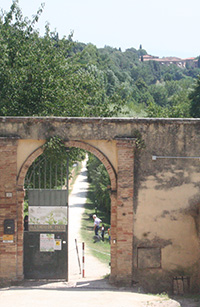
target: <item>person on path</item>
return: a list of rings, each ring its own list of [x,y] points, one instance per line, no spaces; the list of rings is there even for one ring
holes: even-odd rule
[[[98,233],[100,227],[100,223],[103,221],[100,219],[94,214],[93,216],[94,222],[94,227],[95,235],[98,236],[99,236]]]

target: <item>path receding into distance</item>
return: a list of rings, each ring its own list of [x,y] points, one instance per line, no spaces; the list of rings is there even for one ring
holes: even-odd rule
[[[88,185],[87,178],[86,159],[82,165],[82,169],[75,182],[73,186],[73,189],[69,197],[69,246],[69,281],[74,281],[78,280],[82,278],[80,271],[76,249],[75,242],[75,238],[78,243],[79,257],[82,264],[82,241],[80,236],[81,218],[84,211],[84,205],[87,200],[87,195]],[[90,252],[85,245],[85,279],[98,279],[106,275],[110,272],[109,264],[105,264],[100,262],[96,257],[92,256]],[[93,219],[91,219],[91,226],[93,226]],[[92,235],[90,240],[93,240]],[[82,273],[82,267],[81,272]]]

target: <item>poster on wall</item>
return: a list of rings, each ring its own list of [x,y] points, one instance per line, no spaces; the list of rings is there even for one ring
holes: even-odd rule
[[[60,239],[55,239],[54,244],[54,250],[62,250],[62,240]]]
[[[40,234],[40,252],[54,252],[55,239],[55,235],[53,234]]]
[[[9,234],[8,236],[8,234],[4,234],[3,237],[3,243],[13,243],[14,241],[14,236]]]
[[[44,206],[46,207],[40,206],[29,206],[29,225],[67,225],[67,207],[62,207]]]

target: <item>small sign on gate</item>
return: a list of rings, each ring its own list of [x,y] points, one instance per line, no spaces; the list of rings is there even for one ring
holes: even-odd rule
[[[54,250],[62,250],[62,240],[60,239],[55,239],[55,241],[53,242],[55,242],[54,246]]]
[[[40,252],[54,252],[54,243],[55,239],[54,241],[55,235],[53,234],[40,234]]]
[[[36,206],[30,206],[29,209],[29,225],[67,225],[67,207],[58,207],[48,206],[44,207]]]

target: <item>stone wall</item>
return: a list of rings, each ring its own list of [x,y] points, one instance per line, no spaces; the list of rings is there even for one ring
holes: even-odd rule
[[[30,163],[41,153],[39,147],[50,136],[59,135],[68,145],[86,148],[100,158],[105,165],[112,180],[111,199],[112,206],[111,211],[112,237],[111,246],[111,281],[142,286],[145,290],[154,292],[171,291],[174,286],[174,281],[186,280],[190,282],[190,291],[197,292],[200,285],[200,252],[199,248],[200,216],[199,212],[200,202],[200,119],[154,119],[80,118],[0,118],[0,202],[1,206],[0,215],[0,258],[1,272],[0,278],[17,279],[23,278],[23,227],[22,223],[23,195],[23,180]],[[3,223],[5,218],[13,218],[15,222],[15,232],[12,243],[3,243]],[[12,192],[12,197],[6,197],[6,192]]]

